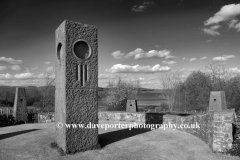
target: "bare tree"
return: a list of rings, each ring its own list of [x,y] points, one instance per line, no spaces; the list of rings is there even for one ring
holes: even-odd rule
[[[42,102],[43,110],[46,111],[54,111],[54,101],[55,97],[54,93],[55,94],[54,90],[55,80],[55,69],[53,67],[49,67],[45,72],[44,75],[43,86],[44,84],[43,93]]]
[[[168,101],[169,107],[169,111],[172,112],[173,110],[173,105],[175,101],[176,97],[177,90],[177,86],[182,82],[181,73],[179,72],[171,72],[163,74],[162,74],[159,79],[163,89],[164,89],[164,92],[166,97]]]
[[[226,81],[228,80],[230,76],[229,74],[229,70],[224,63],[215,61],[210,61],[212,62],[209,62],[207,66],[205,66],[210,75],[211,76],[213,89],[216,90],[220,91],[224,90],[224,86]]]
[[[114,107],[121,106],[125,106],[126,101],[129,99],[135,99],[139,90],[140,86],[140,82],[139,80],[135,81],[123,81],[121,77],[119,77],[116,83],[113,81],[109,81],[108,86],[107,84],[108,91],[107,95],[106,100],[107,101],[109,105],[113,105]]]

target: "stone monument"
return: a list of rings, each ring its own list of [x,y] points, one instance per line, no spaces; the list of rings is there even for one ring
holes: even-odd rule
[[[209,110],[210,111],[218,111],[227,110],[226,100],[225,96],[225,92],[223,91],[213,91],[215,92],[210,92]]]
[[[56,139],[57,145],[66,153],[72,153],[99,148],[98,139],[98,128],[66,128],[64,124],[81,124],[86,125],[90,123],[94,124],[98,124],[98,50],[98,46],[97,27],[72,21],[64,20],[56,30],[55,34],[56,44],[56,73],[55,106]],[[63,123],[63,128],[58,128],[56,124]]]
[[[137,112],[137,100],[127,100],[127,104],[126,111],[129,112]]]
[[[18,121],[24,121],[26,123],[28,122],[28,118],[26,102],[26,93],[25,88],[19,88],[17,87],[16,89],[15,96],[13,112],[13,117],[15,117],[15,120]]]

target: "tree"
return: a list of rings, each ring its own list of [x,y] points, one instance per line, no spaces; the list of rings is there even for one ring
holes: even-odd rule
[[[177,86],[182,82],[181,75],[181,73],[179,72],[171,72],[169,73],[163,74],[159,79],[162,86],[164,90],[164,94],[168,100],[169,107],[169,111],[172,112],[173,110],[173,105],[175,101],[176,97]]]
[[[140,86],[140,82],[138,81],[123,81],[121,77],[119,77],[116,83],[113,81],[109,81],[108,85],[107,86],[108,89],[107,94],[106,100],[108,104],[112,106],[117,107],[121,106],[121,107],[125,108],[127,100],[130,99],[136,99],[137,93],[139,90]]]
[[[240,76],[236,76],[234,77],[233,77],[227,81],[225,89],[226,99],[228,108],[236,108],[234,109],[239,110],[240,108]]]
[[[196,71],[192,73],[191,73],[185,81],[184,84],[184,90],[186,97],[186,106],[187,110],[193,110],[198,109],[203,110],[207,110],[210,96],[211,88],[212,90],[211,84],[211,80],[210,76],[200,71]],[[180,92],[179,94],[181,94]]]
[[[206,68],[209,73],[212,81],[212,89],[215,91],[223,91],[226,84],[226,82],[229,78],[229,72],[228,72],[229,70],[224,63],[220,62],[213,61],[209,62]]]
[[[49,67],[45,72],[44,76],[44,80],[43,82],[44,86],[42,92],[42,96],[43,94],[41,102],[42,103],[43,111],[48,112],[52,112],[54,111],[55,97],[55,86],[54,88],[55,82],[55,69],[53,67]]]

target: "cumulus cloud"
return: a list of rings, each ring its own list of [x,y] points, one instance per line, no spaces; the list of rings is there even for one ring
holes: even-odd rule
[[[176,64],[176,62],[174,61],[163,61],[162,63],[170,65]]]
[[[0,79],[10,79],[12,76],[8,73],[4,74],[0,74]]]
[[[235,56],[233,55],[224,55],[219,57],[215,57],[214,56],[213,61],[225,61],[229,59],[235,58]]]
[[[0,71],[6,70],[8,68],[5,66],[0,66]]]
[[[28,73],[24,73],[16,74],[13,76],[18,79],[23,79],[30,78],[34,78],[34,74],[29,72]]]
[[[140,48],[138,48],[133,51],[132,51],[127,54],[123,53],[120,51],[116,51],[112,53],[112,56],[117,59],[123,59],[130,58],[134,57],[135,60],[146,59],[155,58],[164,59],[162,58],[169,59],[176,57],[169,54],[171,53],[171,52],[167,50],[158,51],[156,50],[151,50],[147,52],[146,52],[142,49]]]
[[[229,68],[229,71],[233,73],[240,73],[240,69],[237,68],[239,67],[234,67],[236,68]]]
[[[21,73],[13,75],[12,75],[8,73],[4,74],[0,74],[0,79],[9,79],[13,80],[22,79],[40,79],[44,77],[44,73],[43,75],[42,73],[37,75],[33,73],[27,72],[25,73]]]
[[[186,60],[186,58],[184,56],[182,60]]]
[[[12,65],[10,68],[15,71],[17,71],[21,70],[21,67],[18,65]]]
[[[226,5],[221,8],[220,11],[217,12],[214,16],[209,18],[208,20],[204,22],[205,26],[211,25],[213,24],[217,24],[221,22],[230,20],[234,18],[239,15],[240,15],[240,4],[228,4],[230,5]]]
[[[15,65],[20,64],[22,63],[22,60],[16,60],[11,58],[1,57],[0,56],[0,61],[4,61],[9,63],[12,64],[17,64]]]
[[[154,2],[147,1],[145,2],[141,3],[143,4],[138,5],[134,5],[131,10],[135,12],[142,12],[148,8],[150,6],[154,4]]]
[[[45,64],[50,64],[50,62],[45,62]]]
[[[199,59],[202,60],[207,59],[207,57],[205,56]]]
[[[207,43],[212,42],[212,40],[208,40],[205,42],[209,42]]]
[[[5,66],[0,66],[0,71],[7,70],[8,69],[12,70],[17,71],[21,70],[21,67],[18,65],[9,65]]]
[[[203,30],[206,34],[215,35],[220,35],[220,33],[216,31],[216,30],[220,28],[220,27],[219,23],[224,22],[229,22],[227,23],[226,23],[228,28],[232,28],[237,30],[239,33],[240,29],[240,23],[238,23],[239,21],[236,17],[240,15],[240,4],[230,4],[222,7],[218,12],[214,14],[214,16],[209,18],[209,19],[204,22],[204,25],[208,28],[204,28]],[[214,26],[211,26],[212,25]],[[212,27],[209,27],[210,26]]]
[[[198,60],[196,58],[192,58],[191,57],[190,62]]]
[[[150,73],[165,72],[170,71],[170,67],[166,66],[161,66],[158,64],[156,64],[156,65],[152,67],[148,65],[147,66],[143,66],[137,65],[133,66],[127,65],[117,64],[111,67],[111,68],[106,70],[107,72],[116,73]]]

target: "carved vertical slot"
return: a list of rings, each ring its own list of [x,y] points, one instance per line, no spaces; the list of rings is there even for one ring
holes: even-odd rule
[[[76,73],[76,77],[77,81],[80,81],[80,75],[81,77],[80,69],[80,65],[77,65],[77,67],[76,71],[77,69]]]
[[[84,73],[85,77],[85,79],[84,77],[85,81],[88,81],[88,66],[86,64],[84,69],[85,75]]]
[[[80,65],[80,78],[81,86],[85,85],[84,84],[84,82],[83,79],[84,81],[83,76],[83,65]]]

